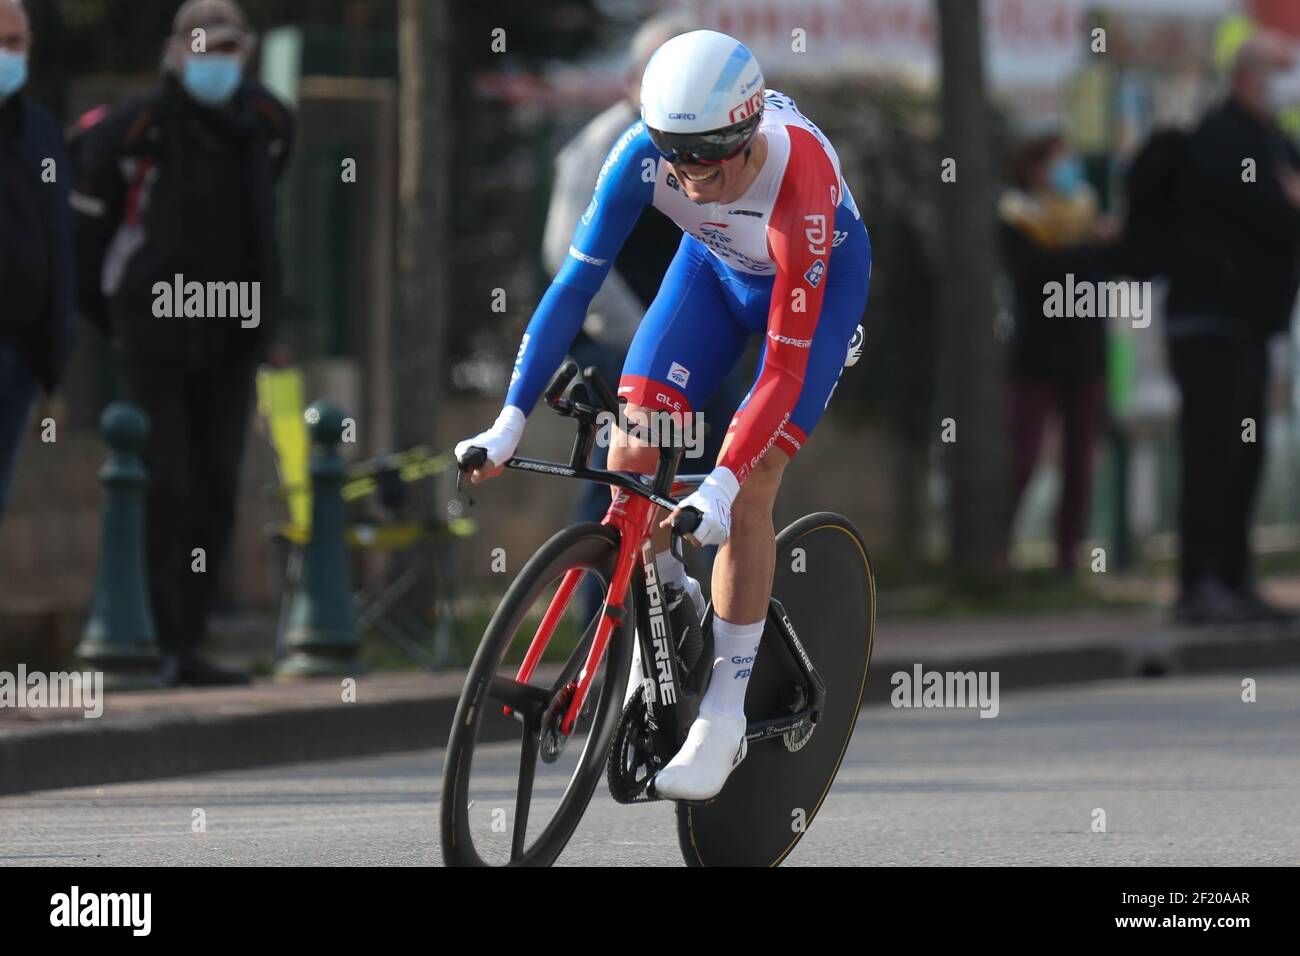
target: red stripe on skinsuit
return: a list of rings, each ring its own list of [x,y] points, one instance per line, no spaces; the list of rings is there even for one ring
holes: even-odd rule
[[[765,360],[748,402],[732,421],[732,438],[718,465],[729,468],[741,484],[770,447],[779,442],[782,429],[790,432],[789,418],[798,402],[824,296],[834,230],[834,194],[838,196],[838,179],[830,158],[810,132],[789,126],[790,157],[768,227],[768,245],[777,268],[768,320]],[[793,446],[786,440],[780,446],[789,454]]]

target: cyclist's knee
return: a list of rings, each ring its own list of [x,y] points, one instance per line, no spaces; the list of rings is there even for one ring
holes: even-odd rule
[[[738,493],[732,509],[732,535],[739,533],[743,535],[752,528],[756,530],[770,527],[775,499],[778,492],[785,467],[790,461],[789,456],[779,449],[773,448],[754,466]]]

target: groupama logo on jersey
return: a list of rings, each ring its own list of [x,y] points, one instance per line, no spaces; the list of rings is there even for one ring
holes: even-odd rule
[[[597,191],[611,167],[616,163],[624,150],[644,129],[643,121],[638,121],[626,130],[611,149],[598,174],[595,187]]]
[[[731,237],[720,231],[730,228],[728,223],[705,221],[700,224],[699,229],[700,236],[706,244],[712,248],[721,249],[721,245],[730,245],[732,241]]]
[[[811,287],[817,288],[825,273],[825,265],[821,259],[816,259],[809,268],[804,277]]]

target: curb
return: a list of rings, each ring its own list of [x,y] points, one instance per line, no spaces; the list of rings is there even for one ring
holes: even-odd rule
[[[1181,674],[1197,674],[1240,670],[1244,678],[1250,669],[1300,666],[1300,635],[1292,628],[1279,628],[1268,625],[1242,625],[1229,628],[1193,630],[1164,626],[1138,639],[1115,642],[1079,641],[1027,650],[990,648],[976,653],[953,650],[951,646],[907,658],[876,656],[872,663],[872,674],[863,701],[864,705],[889,703],[892,685],[880,675],[902,671],[909,672],[919,662],[927,669],[950,671],[999,671],[1001,690],[1017,690],[1102,680],[1153,678]]]
[[[130,717],[109,721],[72,721],[0,732],[0,795],[111,783],[444,747],[457,704],[457,693],[445,691],[424,697],[412,696],[364,704],[317,703],[250,713],[174,714]],[[863,705],[888,703],[892,689],[889,675],[922,664],[928,669],[955,671],[999,671],[1001,689],[1017,690],[1088,681],[1241,670],[1300,665],[1300,635],[1259,626],[1201,632],[1166,628],[1124,643],[1079,642],[1027,649],[991,647],[981,652],[944,646],[903,658],[898,649],[875,657]]]
[[[79,721],[0,734],[0,794],[111,783],[429,748],[444,744],[458,700],[446,695],[362,705],[315,705],[248,714],[175,715],[170,718],[127,718],[115,721]]]

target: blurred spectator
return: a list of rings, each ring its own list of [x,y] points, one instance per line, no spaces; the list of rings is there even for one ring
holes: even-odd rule
[[[1277,619],[1288,615],[1263,601],[1256,592],[1250,569],[1249,531],[1265,453],[1270,338],[1288,330],[1300,276],[1300,154],[1275,123],[1288,73],[1296,61],[1290,46],[1270,34],[1258,34],[1243,45],[1233,69],[1229,96],[1205,116],[1192,135],[1179,168],[1173,206],[1177,216],[1169,267],[1168,336],[1170,367],[1183,397],[1180,426],[1182,484],[1179,519],[1181,534],[1180,596],[1174,616],[1187,622]],[[1248,440],[1246,419],[1253,420],[1253,440]]]
[[[568,256],[572,235],[592,198],[598,174],[616,141],[639,117],[640,83],[647,62],[655,50],[669,38],[696,28],[689,15],[677,13],[654,18],[640,28],[632,41],[626,75],[627,95],[590,121],[559,153],[541,253],[546,268],[554,275]],[[569,354],[584,368],[594,365],[611,388],[617,385],[630,342],[645,312],[659,290],[660,283],[683,237],[680,229],[656,209],[644,209],[589,310],[589,314]],[[711,431],[699,459],[683,459],[682,473],[705,473],[712,468],[730,420],[744,394],[746,382],[738,367],[729,375],[702,410]],[[577,521],[601,521],[610,504],[609,487],[585,482],[577,507]],[[591,455],[591,467],[605,468],[608,448],[598,445]],[[587,611],[594,613],[598,590],[594,585],[583,593]]]
[[[1045,306],[1048,283],[1065,284],[1070,273],[1075,284],[1100,281],[1117,268],[1119,248],[1112,223],[1098,215],[1096,196],[1084,177],[1081,161],[1068,150],[1060,134],[1053,132],[1030,137],[1013,151],[1010,175],[1012,186],[999,201],[1000,237],[1005,264],[1011,280],[1014,325],[1009,352],[1008,415],[1013,472],[1013,516],[1035,471],[1048,418],[1053,415],[1060,420],[1062,485],[1056,523],[1056,564],[1060,572],[1073,574],[1077,547],[1085,531],[1091,496],[1093,453],[1105,416],[1106,318],[1048,315]]]
[[[18,0],[0,0],[0,304],[0,454],[0,518],[4,514],[18,452],[38,387],[52,394],[64,368],[73,335],[72,308],[73,267],[67,169],[62,131],[54,117],[24,94],[31,37],[28,15]]]
[[[256,41],[241,10],[229,0],[188,0],[177,13],[166,51],[160,87],[115,109],[88,115],[75,146],[78,170],[74,207],[78,213],[78,299],[87,315],[114,337],[129,395],[150,417],[147,547],[153,615],[172,682],[197,685],[244,681],[247,676],[218,669],[199,657],[216,580],[234,523],[236,491],[256,368],[264,356],[278,295],[280,265],[274,229],[275,187],[289,157],[293,117],[266,89],[242,75]],[[235,283],[260,310],[253,321],[224,307],[216,315],[164,317],[177,275],[188,283]],[[196,547],[204,549],[206,572],[191,570]]]

